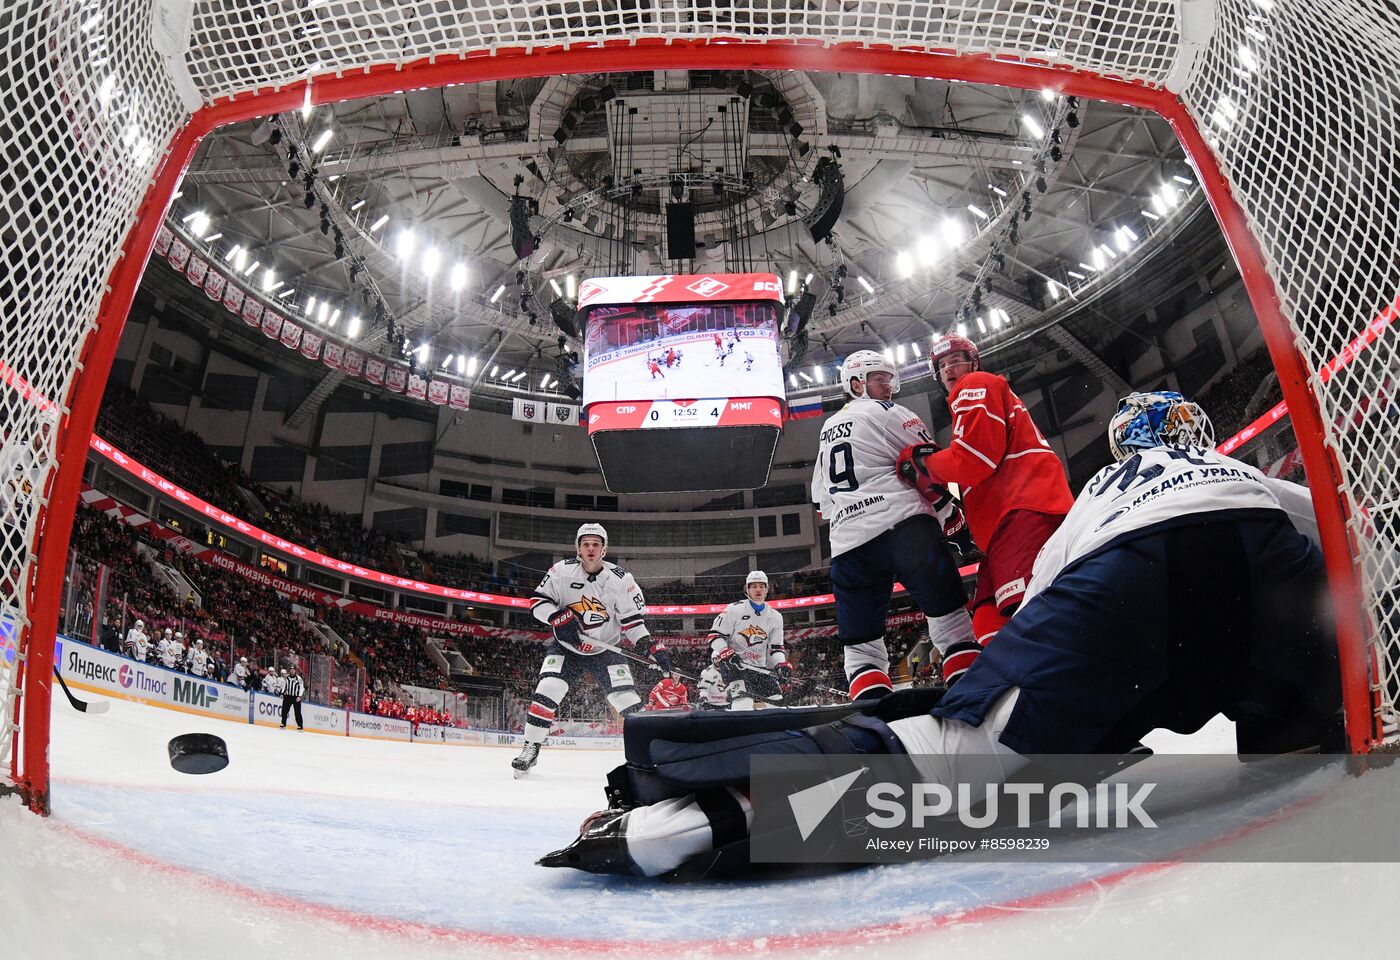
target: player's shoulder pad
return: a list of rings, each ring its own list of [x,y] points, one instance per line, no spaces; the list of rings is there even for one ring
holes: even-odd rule
[[[620,579],[626,579],[631,577],[630,573],[624,568],[617,564],[606,561],[604,561],[605,568],[610,569],[614,575]]]

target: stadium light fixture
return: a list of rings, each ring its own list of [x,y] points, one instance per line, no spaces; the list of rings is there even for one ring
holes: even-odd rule
[[[467,278],[467,269],[465,263],[459,261],[454,265],[451,276],[451,286],[453,291],[460,291],[465,287]]]
[[[499,369],[499,365],[493,365],[487,377],[495,377]]]
[[[521,370],[512,380],[513,383],[518,382],[526,376],[528,372],[527,370]]]
[[[1052,296],[1054,300],[1058,301],[1061,297],[1057,283],[1052,279],[1047,279],[1047,290]]]
[[[1156,213],[1149,210],[1144,209],[1140,211],[1144,217],[1153,221],[1160,221],[1161,217]]]
[[[416,239],[411,230],[405,229],[398,235],[395,252],[400,259],[405,259],[411,255],[416,243]]]
[[[922,353],[916,340],[915,342],[911,342],[910,347],[915,356],[922,359]]]
[[[913,262],[908,252],[902,251],[897,254],[895,261],[895,269],[898,276],[902,278],[907,278],[912,274],[913,268]]]
[[[203,238],[206,243],[212,243],[222,238],[223,235],[221,231],[212,235]]]
[[[308,80],[304,95],[301,111],[302,118],[304,122],[310,119],[313,108],[311,97],[311,82]]]
[[[956,331],[959,336],[967,336],[967,328],[966,324],[961,322],[957,324]]]
[[[510,381],[516,372],[514,368],[512,368],[500,378],[504,381]],[[495,376],[495,372],[497,368],[493,367],[491,376]]]
[[[201,210],[197,210],[183,217],[182,222],[187,224],[195,220],[204,216],[204,212]]]
[[[328,302],[322,301],[319,305],[317,315],[319,323],[324,324],[328,321],[330,311]]]
[[[787,286],[787,293],[790,295],[796,295],[798,286],[797,283],[797,277],[798,275],[796,270],[791,270],[789,274]]]
[[[804,286],[810,287],[814,274],[809,272],[805,277],[803,282]]]
[[[986,221],[990,219],[989,215],[986,211],[974,204],[968,204],[967,209],[981,220]]]
[[[1068,275],[1082,281],[1086,279],[1085,275],[1078,273],[1074,271],[1066,271]]]
[[[931,235],[924,235],[918,239],[917,248],[920,261],[927,266],[932,266],[936,264],[939,252],[939,245],[935,237]]]
[[[790,385],[795,389],[799,387],[799,382],[796,374],[790,374]]]
[[[1092,268],[1097,271],[1103,270],[1106,265],[1106,260],[1102,247],[1095,247],[1091,253],[1091,260]]]
[[[546,389],[549,384],[550,376],[547,372],[542,378],[540,385],[540,389]]]
[[[306,316],[310,317],[315,311],[317,304],[317,299],[313,296],[309,296],[307,302],[305,312]]]
[[[980,332],[984,335],[988,332],[984,322],[983,318],[980,314],[976,319],[977,325]]]
[[[457,361],[456,368],[459,375],[463,374],[465,369],[466,359],[465,354],[459,354],[457,357]]]
[[[798,374],[801,378],[809,383],[815,382],[813,378],[804,371],[798,371]]]
[[[242,275],[246,277],[252,274],[260,265],[260,261],[255,260],[242,270]]]
[[[232,262],[242,250],[242,245],[234,245],[225,256],[225,262]]]
[[[1041,89],[1041,96],[1044,101],[1048,102],[1052,102],[1056,95],[1055,91],[1049,87]]]
[[[988,188],[994,193],[1003,198],[1007,198],[1009,195],[1005,190],[991,183],[988,183]]]
[[[489,301],[491,304],[495,304],[500,299],[506,288],[502,283],[491,297]]]
[[[906,353],[904,345],[900,344],[895,348],[895,362],[902,365],[905,361]]]
[[[858,282],[867,293],[874,295],[875,291],[873,287],[864,276],[858,276],[857,278]]]
[[[416,348],[415,352],[418,359],[426,363],[431,358],[431,345],[425,342]]]
[[[241,271],[247,263],[247,251],[240,247],[236,256],[233,262],[233,266],[235,270]]]
[[[1035,140],[1042,139],[1045,135],[1045,131],[1032,115],[1028,113],[1021,116],[1022,124]]]
[[[349,208],[350,212],[355,212],[365,206],[367,202],[366,198],[361,197],[354,202]]]
[[[895,362],[894,354],[891,348],[885,348],[883,352],[884,358],[891,363]]]
[[[565,277],[565,285],[566,297],[571,300],[576,298],[577,294],[577,280],[575,275],[571,273]]]
[[[952,216],[945,218],[942,227],[943,238],[949,246],[955,247],[962,243],[966,232],[961,222]]]
[[[332,313],[329,319],[328,324],[329,327],[334,328],[337,323],[341,313],[341,309],[337,308]]]
[[[1100,268],[1088,263],[1080,261],[1078,266],[1092,273],[1098,272]]]
[[[274,289],[276,284],[276,276],[275,272],[271,267],[264,271],[261,288],[265,293]]]
[[[311,146],[311,152],[316,153],[320,153],[328,144],[333,136],[333,130],[327,127],[317,138]]]
[[[436,275],[440,265],[441,259],[441,254],[438,248],[434,246],[428,248],[425,252],[422,263],[422,272],[426,277],[431,278]]]
[[[371,225],[370,230],[372,232],[376,232],[382,228],[389,220],[389,214],[383,214]]]
[[[474,376],[478,368],[478,358],[475,356],[471,356],[468,361],[466,373],[467,376]]]
[[[550,278],[549,282],[556,296],[562,297],[564,293],[563,289],[555,278]]]
[[[1194,183],[1190,178],[1177,174],[1179,175],[1173,175],[1172,179],[1189,187],[1194,185]]]
[[[1099,249],[1104,253],[1108,260],[1117,260],[1117,254],[1109,244],[1104,243],[1099,245]]]
[[[824,369],[820,366],[813,366],[813,373],[818,383],[825,383]]]
[[[349,320],[347,327],[347,335],[349,339],[357,339],[361,331],[361,316],[357,314]]]
[[[441,370],[449,366],[455,357],[453,353],[448,353],[444,358],[440,366]]]

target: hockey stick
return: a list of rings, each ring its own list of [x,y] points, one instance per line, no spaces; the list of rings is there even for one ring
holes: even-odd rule
[[[54,675],[71,705],[77,711],[96,715],[106,712],[110,705],[108,701],[82,701],[72,694],[59,672],[57,665],[54,665],[53,670]]]

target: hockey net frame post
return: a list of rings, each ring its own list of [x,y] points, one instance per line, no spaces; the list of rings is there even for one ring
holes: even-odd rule
[[[57,437],[58,468],[48,476],[47,498],[32,548],[38,562],[26,566],[13,723],[5,734],[15,736],[10,773],[34,811],[47,813],[49,716],[54,645],[64,571],[87,447],[123,327],[159,227],[200,140],[216,127],[302,107],[308,84],[312,104],[384,95],[405,89],[566,74],[665,69],[816,70],[929,77],[1034,90],[1049,87],[1062,94],[1152,110],[1169,121],[1191,161],[1238,264],[1292,415],[1321,529],[1336,619],[1348,738],[1352,750],[1363,753],[1377,743],[1378,721],[1369,661],[1369,632],[1354,543],[1350,541],[1344,477],[1334,452],[1324,442],[1327,433],[1316,393],[1320,380],[1301,352],[1259,242],[1192,110],[1165,87],[1042,62],[952,51],[896,49],[859,42],[830,44],[774,39],[687,38],[630,39],[548,47],[499,48],[478,54],[428,57],[404,64],[386,64],[221,98],[195,112],[173,137],[139,205],[94,323],[85,334]]]

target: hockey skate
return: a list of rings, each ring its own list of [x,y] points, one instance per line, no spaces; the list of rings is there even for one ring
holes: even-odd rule
[[[636,875],[639,871],[628,856],[625,823],[626,810],[609,809],[596,812],[588,817],[580,828],[579,836],[566,847],[543,856],[536,863],[541,866],[579,869],[591,873],[613,875]]]
[[[514,770],[514,777],[518,779],[525,775],[537,762],[541,747],[539,743],[525,742],[521,752],[511,763]]]

